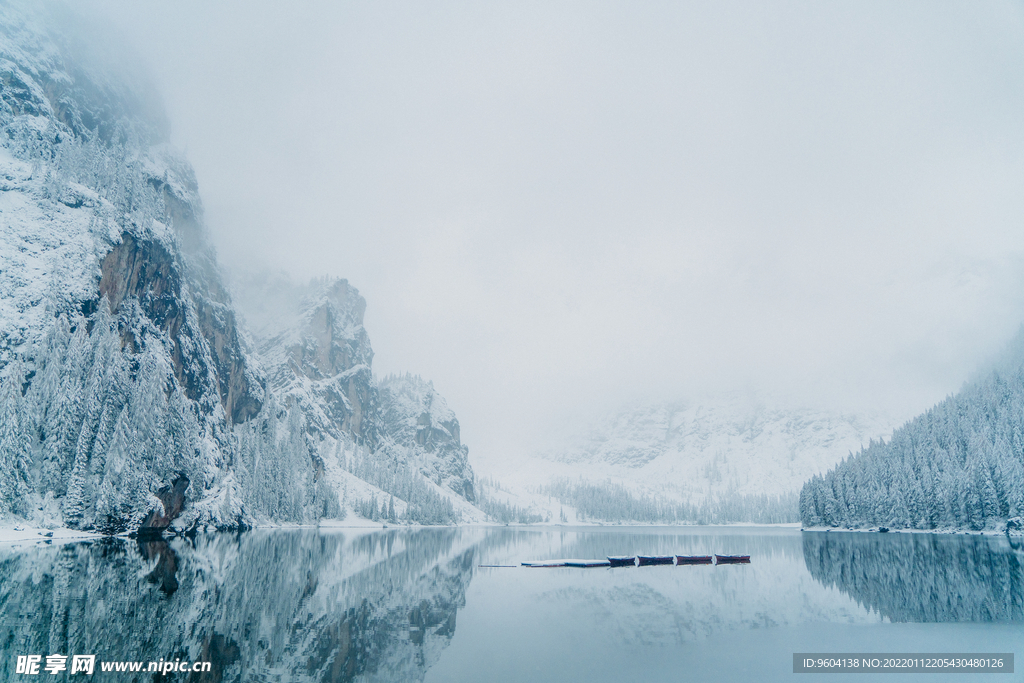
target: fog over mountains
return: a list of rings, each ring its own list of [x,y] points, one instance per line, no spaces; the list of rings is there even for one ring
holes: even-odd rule
[[[1007,214],[986,224],[995,259],[979,248],[960,259],[954,242],[905,239],[931,255],[908,264],[899,249],[873,251],[874,242],[855,230],[802,234],[742,229],[690,233],[670,222],[634,241],[623,228],[637,216],[627,201],[602,213],[593,196],[610,197],[615,184],[533,196],[538,207],[571,195],[592,202],[572,220],[595,225],[613,215],[607,245],[589,232],[546,230],[544,222],[509,214],[515,230],[495,236],[466,228],[479,218],[472,210],[446,227],[444,236],[408,226],[384,258],[372,244],[377,224],[365,215],[323,241],[302,242],[318,266],[343,253],[365,279],[390,292],[385,269],[410,297],[388,309],[385,344],[399,338],[443,378],[417,375],[418,367],[377,376],[362,281],[237,269],[226,275],[215,249],[195,169],[172,141],[160,96],[115,41],[87,40],[66,7],[1,3],[0,28],[0,515],[21,521],[113,533],[322,522],[449,524],[491,521],[571,523],[803,522],[823,526],[996,529],[1024,509],[1024,426],[1020,353],[906,425],[879,390],[876,410],[827,408],[812,397],[835,393],[862,368],[873,377],[859,388],[890,386],[919,412],[923,395],[993,348],[1014,319],[1021,275]],[[904,309],[919,301],[981,313],[955,319],[957,333],[935,329],[915,362],[921,328]],[[852,301],[828,254],[851,249],[878,311]],[[598,405],[618,405],[578,436],[531,451],[523,447]],[[802,399],[783,399],[766,392],[727,393],[747,375],[789,391],[807,378],[816,383]],[[488,423],[486,443],[471,456],[489,478],[476,476],[459,415]],[[463,258],[464,230],[519,265]],[[720,206],[734,207],[731,190],[687,219],[694,225],[718,225]],[[274,213],[276,238],[309,216],[295,206],[292,215]],[[699,292],[720,288],[717,298],[659,299],[651,291]],[[824,306],[821,325],[809,331],[802,306]],[[816,300],[795,304],[822,276],[829,284]],[[801,203],[784,191],[767,202],[774,211]],[[913,280],[890,297],[885,271]],[[475,282],[459,269],[467,259],[485,275]],[[335,222],[344,210],[310,200]],[[587,275],[570,286],[558,279],[576,268]],[[690,390],[709,399],[665,400]],[[408,330],[394,319],[400,309],[409,313]],[[886,221],[874,221],[871,230],[890,235]],[[504,203],[514,194],[492,179]],[[226,221],[237,232],[243,212]],[[279,180],[302,184],[302,173]],[[746,145],[730,152],[745,161]],[[437,347],[456,333],[460,343]],[[844,181],[828,192],[847,193]]]
[[[474,479],[454,416],[423,381],[409,376],[389,380],[386,410],[371,368],[373,353],[361,320],[366,303],[345,280],[316,281],[289,302],[294,319],[252,337],[241,325],[208,240],[197,183],[187,160],[167,144],[166,126],[146,87],[126,81],[78,45],[47,8],[5,4],[0,11],[0,53],[3,74],[0,222],[0,415],[0,467],[3,473],[0,509],[40,523],[112,532],[194,526],[238,527],[270,522],[312,522],[358,512],[369,518],[444,523],[483,518],[471,504]]]
[[[1024,510],[1024,331],[1006,351],[997,366],[964,386],[961,390],[896,430],[888,441],[880,439],[839,464],[822,476],[815,476],[801,489],[800,508],[803,523],[809,526],[860,528],[872,527],[938,529],[1006,530],[1008,520],[1016,518],[1008,530],[1020,533],[1022,526],[1020,517]]]
[[[775,397],[735,394],[698,401],[638,405],[604,416],[587,431],[535,455],[526,466],[488,471],[508,490],[503,499],[526,506],[532,492],[546,493],[579,510],[580,519],[615,521],[626,519],[651,522],[683,520],[797,522],[796,494],[809,476],[823,472],[874,439],[888,436],[897,420],[881,413],[863,415],[833,410],[795,407]]]

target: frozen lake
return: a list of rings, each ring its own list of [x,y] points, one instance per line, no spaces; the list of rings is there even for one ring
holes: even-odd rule
[[[69,544],[0,546],[0,679],[16,681],[15,662],[22,655],[95,654],[97,661],[209,660],[212,670],[202,675],[171,673],[166,680],[241,681],[607,681],[640,678],[743,680],[822,680],[838,674],[792,674],[794,652],[1024,652],[1024,550],[1004,537],[914,534],[814,533],[772,528],[554,528],[271,530],[144,542],[114,539]],[[750,565],[569,568],[480,567],[556,558],[594,558],[635,554],[750,554]],[[152,674],[96,673],[103,680],[153,680]],[[856,680],[920,679],[920,674],[855,675]],[[925,674],[924,681],[963,680],[963,674]],[[996,675],[996,680],[1024,680],[1019,661],[1014,675]]]

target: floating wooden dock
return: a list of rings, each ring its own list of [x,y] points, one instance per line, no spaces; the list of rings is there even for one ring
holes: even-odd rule
[[[750,563],[750,555],[722,555],[716,554],[695,556],[679,555],[648,555],[626,556],[609,556],[605,559],[565,559],[531,560],[522,562],[520,566],[535,568],[552,568],[559,567],[582,568],[673,565],[746,564]],[[490,565],[494,566],[508,566],[506,565]]]

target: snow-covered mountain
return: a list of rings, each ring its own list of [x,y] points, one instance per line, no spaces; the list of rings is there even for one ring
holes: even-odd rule
[[[361,320],[366,303],[345,280],[322,280],[303,287],[287,318],[260,326],[253,337],[243,328],[207,237],[198,185],[188,161],[169,145],[166,121],[148,85],[110,65],[131,62],[130,58],[102,59],[68,27],[75,19],[48,5],[2,4],[0,12],[0,514],[11,513],[45,524],[114,531],[167,527],[242,526],[259,522],[308,522],[358,511],[368,516],[445,523],[481,516],[471,504],[473,475],[455,431],[456,449],[434,449],[432,462],[390,444],[371,367],[372,350]]]
[[[793,406],[763,398],[737,394],[699,401],[660,403],[631,407],[598,420],[588,432],[536,455],[529,466],[493,472],[493,476],[514,493],[537,489],[576,507],[591,493],[581,490],[580,485],[605,487],[600,495],[607,499],[631,496],[647,505],[715,505],[727,501],[761,501],[781,495],[795,505],[795,494],[808,477],[824,471],[872,440],[889,435],[897,421],[884,414],[857,414]],[[661,509],[638,521],[651,521],[687,512]],[[528,508],[525,497],[509,501]],[[596,509],[586,516],[596,517]]]
[[[315,280],[304,287],[287,286],[276,291],[278,297],[290,297],[289,302],[279,301],[274,314],[258,310],[254,316],[260,325],[254,332],[272,392],[300,406],[311,432],[336,439],[349,437],[374,449],[379,442],[378,393],[371,369],[373,354],[368,333],[362,325],[366,302],[346,280]],[[242,306],[256,299],[266,302],[267,289],[252,283],[239,302]]]
[[[471,502],[475,500],[473,472],[468,461],[468,448],[461,443],[459,421],[444,399],[434,388],[432,383],[414,375],[406,374],[398,376],[389,376],[380,382],[382,424],[390,447],[404,450],[404,460],[414,464],[426,476],[437,484],[444,486]]]

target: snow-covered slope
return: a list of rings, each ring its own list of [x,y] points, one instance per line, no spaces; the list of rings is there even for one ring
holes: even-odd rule
[[[132,61],[111,43],[102,52],[83,42],[71,16],[55,5],[0,4],[0,515],[12,513],[40,524],[112,531],[202,526],[235,527],[264,522],[312,522],[361,510],[376,520],[381,512],[412,521],[447,523],[480,515],[466,499],[472,488],[441,486],[396,450],[382,450],[378,390],[371,371],[372,352],[361,318],[366,303],[344,279],[315,282],[276,329],[261,327],[257,347],[240,325],[208,239],[196,180],[188,162],[168,145],[167,125],[150,88],[119,66]],[[471,485],[464,449],[455,454]]]
[[[379,439],[377,392],[371,369],[373,354],[368,334],[362,324],[366,302],[345,279],[315,281],[279,316],[264,323],[259,332],[258,345],[269,376],[271,389],[285,399],[295,401],[305,414],[310,431],[337,438],[347,436],[374,449]]]
[[[807,526],[916,528],[921,529],[1004,529],[1024,511],[1024,331],[1013,340],[996,367],[896,430],[888,442],[873,442],[823,475],[809,478],[800,494],[801,519]]]
[[[490,475],[521,496],[516,504],[523,505],[522,491],[566,480],[611,484],[656,501],[690,503],[725,500],[738,497],[794,495],[809,476],[824,471],[869,441],[889,435],[897,421],[883,414],[855,414],[783,405],[744,395],[732,395],[698,402],[663,403],[632,407],[602,419],[583,435],[534,456],[528,466],[494,470]]]
[[[468,448],[461,443],[459,421],[444,399],[434,388],[432,383],[414,375],[407,374],[399,376],[389,376],[380,382],[382,424],[391,447],[402,449],[404,459],[437,484],[445,487],[469,501],[474,501],[474,475],[468,461]]]
[[[363,322],[367,302],[345,279],[321,278],[299,285],[285,277],[251,273],[236,280],[234,286],[241,310],[252,325],[272,392],[280,403],[298,407],[318,466],[347,493],[354,475],[379,490],[353,504],[353,509],[372,518],[388,519],[379,509],[398,497],[397,517],[405,515],[422,522],[483,521],[484,517],[474,506],[474,474],[468,462],[468,448],[460,442],[458,419],[430,383],[410,374],[378,381],[372,374],[373,350]]]
[[[3,149],[0,153],[0,374],[4,379],[4,427],[0,445],[5,481],[2,509],[46,518],[46,523],[64,523],[115,530],[147,524],[186,503],[198,514],[203,500],[212,495],[227,464],[227,429],[256,415],[265,400],[261,373],[248,356],[203,231],[201,205],[191,167],[166,145],[166,125],[150,106],[146,89],[103,70],[59,25],[47,6],[3,5],[0,26],[0,125]]]

